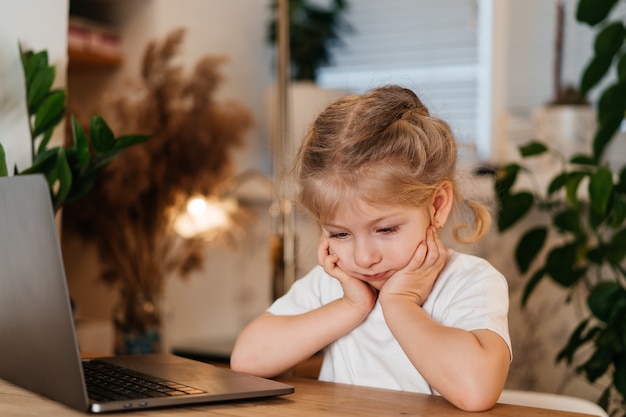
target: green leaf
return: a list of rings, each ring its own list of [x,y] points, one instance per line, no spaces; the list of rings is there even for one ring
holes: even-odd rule
[[[553,220],[554,225],[561,231],[569,232],[573,233],[578,236],[583,233],[582,228],[580,221],[580,213],[576,210],[569,208],[554,215]]]
[[[566,200],[570,206],[575,207],[579,206],[578,195],[577,197],[578,188],[580,184],[584,177],[588,175],[587,173],[578,171],[576,172],[568,173],[566,183]]]
[[[54,129],[49,129],[47,130],[46,130],[40,142],[37,150],[37,154],[39,154],[47,150],[47,146],[52,136],[53,130]]]
[[[581,79],[579,87],[580,93],[583,97],[587,95],[589,91],[599,83],[608,71],[611,65],[612,61],[602,56],[603,57],[594,56],[587,65],[584,70]]]
[[[152,135],[144,135],[136,134],[134,135],[127,135],[121,136],[116,139],[115,144],[113,149],[116,151],[120,151],[127,148],[144,142],[149,139]]]
[[[58,148],[56,168],[55,175],[59,182],[59,187],[54,200],[54,207],[55,211],[61,207],[72,186],[72,174],[63,148]]]
[[[90,124],[90,132],[93,145],[96,153],[102,153],[110,151],[115,144],[115,138],[113,133],[102,117],[99,115],[91,117]]]
[[[609,345],[601,348],[596,348],[589,360],[580,367],[586,374],[588,380],[592,383],[596,381],[601,376],[605,374],[612,362],[614,351]]]
[[[621,124],[621,118],[619,121],[618,118],[607,120],[600,124],[593,139],[593,146],[594,158],[596,158],[596,161],[600,161],[606,147],[613,137],[619,128]]]
[[[626,359],[622,356],[617,356],[615,363],[615,368],[613,376],[613,383],[618,392],[620,393],[623,398],[626,398]]]
[[[548,149],[546,145],[538,141],[532,141],[529,143],[519,147],[520,153],[523,158],[539,155],[545,153]]]
[[[569,173],[563,172],[554,177],[549,184],[548,187],[547,191],[548,195],[552,195],[552,194],[565,186],[569,177]]]
[[[586,271],[586,268],[577,268],[577,252],[578,248],[576,243],[567,243],[562,246],[552,249],[547,256],[546,261],[546,269],[548,274],[553,280],[555,282],[562,286],[567,288],[573,285],[583,276]]]
[[[597,56],[604,56],[612,60],[615,54],[619,51],[623,44],[626,31],[624,25],[621,21],[615,21],[608,24],[597,33],[594,44],[594,51]]]
[[[26,85],[32,84],[33,80],[37,73],[43,69],[48,67],[48,55],[46,50],[37,53],[33,53],[32,51],[21,52],[22,64],[24,70],[25,80]]]
[[[586,256],[587,260],[598,265],[602,264],[605,260],[606,250],[604,245],[598,245],[597,247],[593,247],[588,249]]]
[[[601,81],[607,73],[612,63],[616,53],[621,48],[624,41],[625,30],[622,22],[613,22],[602,29],[596,36],[594,44],[594,55],[592,59],[585,69],[581,81],[580,91],[583,96]]]
[[[620,57],[620,58],[617,64],[616,69],[619,82],[622,83],[626,82],[626,54],[625,54]]]
[[[606,257],[615,265],[620,265],[622,261],[626,256],[626,228],[623,228],[613,235],[610,242],[607,247],[607,252]]]
[[[589,340],[589,336],[585,337],[583,334],[589,322],[589,319],[586,319],[581,322],[571,334],[568,341],[566,345],[558,354],[556,358],[557,363],[563,360],[565,360],[568,364],[572,364],[573,357],[577,349]]]
[[[75,149],[80,171],[84,171],[87,167],[89,163],[91,157],[88,139],[84,131],[74,116],[72,116],[71,119],[73,139],[74,140],[73,147]]]
[[[511,163],[502,167],[497,171],[496,175],[496,179],[494,185],[494,190],[499,201],[507,197],[508,197],[515,182],[518,174],[521,169],[520,165],[515,163]]]
[[[541,281],[546,274],[546,268],[541,268],[534,273],[530,278],[526,284],[521,298],[521,304],[524,308],[531,294],[540,281]]]
[[[576,18],[579,22],[588,24],[592,26],[595,25],[603,20],[608,16],[612,9],[618,2],[618,0],[579,0],[576,12]]]
[[[611,123],[614,119],[618,119],[620,122],[624,117],[624,112],[626,108],[626,99],[624,95],[626,92],[626,83],[615,83],[606,88],[601,95],[598,102],[598,119],[601,125]]]
[[[500,202],[500,206],[498,212],[498,230],[503,231],[514,225],[516,223],[529,212],[532,207],[534,199],[533,195],[528,192],[522,192],[508,196]]]
[[[600,216],[606,216],[608,206],[612,195],[613,189],[613,175],[611,170],[607,166],[599,168],[597,172],[590,176],[590,180],[588,186],[591,209]]]
[[[532,262],[541,250],[546,240],[548,231],[546,227],[536,227],[526,232],[520,239],[517,245],[515,253],[516,262],[519,269],[522,274],[525,274],[528,270]]]
[[[616,303],[620,296],[620,291],[623,291],[617,282],[603,281],[595,286],[591,291],[587,299],[587,302],[591,312],[599,319],[605,323],[609,320],[613,304]]]
[[[53,84],[55,77],[55,67],[46,67],[36,72],[31,83],[27,84],[27,103],[30,115],[31,114],[35,113],[37,108],[40,103],[48,94]]]
[[[65,103],[66,95],[64,90],[56,90],[46,97],[39,108],[35,116],[35,119],[33,133],[33,137],[36,137],[43,133],[47,130],[57,125],[63,118],[65,114]]]
[[[57,157],[57,151],[54,149],[50,149],[43,152],[37,154],[30,167],[22,171],[22,174],[39,173],[45,173],[49,172],[43,167],[48,164]]]
[[[602,94],[598,102],[598,123],[599,125],[593,140],[593,153],[596,161],[600,161],[607,145],[611,141],[621,125],[626,109],[626,84],[622,83],[618,83],[606,88]]]
[[[570,160],[571,165],[572,164],[596,166],[595,160],[591,157],[587,155],[578,154],[573,156]]]
[[[8,171],[6,159],[6,156],[4,148],[0,142],[0,177],[5,177],[8,175]]]
[[[611,205],[612,207],[612,211],[611,226],[614,228],[618,228],[626,219],[626,202],[623,196],[618,193],[613,193],[613,200]]]

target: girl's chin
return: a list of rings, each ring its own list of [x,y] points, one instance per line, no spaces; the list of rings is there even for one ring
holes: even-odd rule
[[[378,291],[380,291],[384,285],[386,281],[387,280],[378,280],[374,281],[365,281],[367,284]]]

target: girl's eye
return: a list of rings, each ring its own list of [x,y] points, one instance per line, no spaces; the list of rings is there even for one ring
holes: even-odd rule
[[[389,227],[383,227],[376,229],[377,233],[386,234],[390,234],[398,231],[399,227],[400,226],[391,226]]]
[[[343,239],[347,237],[348,237],[348,233],[344,232],[330,232],[329,235],[330,238],[335,239]]]

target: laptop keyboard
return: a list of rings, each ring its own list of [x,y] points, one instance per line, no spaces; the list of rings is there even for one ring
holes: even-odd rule
[[[165,397],[172,396],[180,396],[205,393],[204,391],[182,384],[148,375],[98,360],[84,361],[83,366],[89,398],[95,401],[118,401],[130,399]]]

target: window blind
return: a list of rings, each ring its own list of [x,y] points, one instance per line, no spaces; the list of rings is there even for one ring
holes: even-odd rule
[[[480,47],[483,40],[485,23],[481,17],[481,8],[489,5],[492,0],[353,0],[349,4],[346,20],[352,29],[342,36],[343,44],[333,47],[333,63],[319,71],[318,83],[321,87],[346,90],[352,92],[362,92],[374,87],[386,84],[397,83],[412,89],[418,94],[434,115],[443,118],[451,125],[460,146],[461,153],[475,154],[481,128],[481,118],[490,117],[488,108],[482,100],[487,99],[481,81],[491,66]]]

